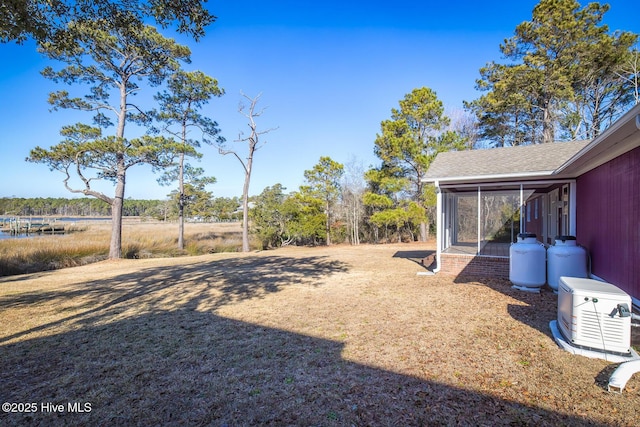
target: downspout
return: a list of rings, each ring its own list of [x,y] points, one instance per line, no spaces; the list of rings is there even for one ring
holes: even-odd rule
[[[640,359],[632,359],[634,360],[627,361],[620,364],[610,377],[608,385],[608,391],[613,392],[622,393],[623,390],[626,384],[635,373],[640,372]]]
[[[478,186],[477,191],[477,200],[478,198],[477,205],[477,253],[475,254],[479,255],[481,251],[481,243],[482,233],[483,235],[481,228],[482,228],[481,217],[481,188],[482,187]]]
[[[444,214],[442,210],[442,192],[439,186],[439,181],[435,180],[434,184],[436,188],[436,255],[436,266],[433,270],[433,273],[438,273],[441,268],[441,260],[442,238],[442,229],[444,222]]]
[[[523,185],[521,182],[520,187],[520,233],[522,233],[526,232],[525,228],[525,224],[524,215],[525,214],[524,207],[524,198]]]
[[[569,225],[570,231],[569,229],[569,234],[573,236],[577,236],[577,207],[576,203],[577,195],[577,184],[575,180],[570,182],[569,195],[569,212],[570,218]]]

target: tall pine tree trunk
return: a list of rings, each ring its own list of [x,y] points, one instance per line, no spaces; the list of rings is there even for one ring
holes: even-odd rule
[[[326,202],[326,221],[325,225],[326,233],[326,242],[327,246],[331,246],[330,226],[330,204],[328,200]]]
[[[184,184],[184,153],[181,153],[180,157],[179,166],[179,195],[178,224],[178,249],[183,251],[184,247],[184,207],[185,203]]]
[[[420,240],[421,242],[425,242],[428,241],[429,235],[428,229],[428,225],[426,221],[422,221],[420,225]]]
[[[125,192],[125,174],[124,161],[123,159],[119,161],[118,169],[115,192],[115,196],[112,200],[111,206],[112,214],[112,227],[109,254],[109,259],[117,259],[122,257],[122,230],[123,208],[123,204]]]
[[[554,131],[554,126],[552,114],[550,110],[550,103],[546,102],[543,108],[543,124],[542,122],[543,130],[542,128],[543,143],[553,143],[555,138]]]

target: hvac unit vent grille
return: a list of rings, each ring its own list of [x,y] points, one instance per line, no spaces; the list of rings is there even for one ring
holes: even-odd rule
[[[604,342],[606,346],[612,345],[616,345],[621,342],[624,337],[625,323],[621,322],[619,316],[612,317],[608,314],[586,310],[581,310],[580,315],[582,321],[579,324],[578,334],[584,339],[591,340],[597,343],[602,342],[604,337]]]

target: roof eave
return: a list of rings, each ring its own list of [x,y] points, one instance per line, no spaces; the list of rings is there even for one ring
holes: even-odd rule
[[[552,177],[554,173],[553,169],[548,171],[540,171],[516,173],[484,175],[468,176],[423,178],[423,182],[430,183],[447,184],[447,185],[454,184],[481,183],[493,183],[508,182],[516,180],[527,180],[542,179]]]

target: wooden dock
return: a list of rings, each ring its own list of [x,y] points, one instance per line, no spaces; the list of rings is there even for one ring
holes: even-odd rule
[[[12,235],[28,234],[63,234],[65,231],[65,225],[56,223],[55,219],[50,222],[35,222],[29,219],[17,218],[12,218],[8,219],[3,219],[0,225],[0,232],[9,233]]]

